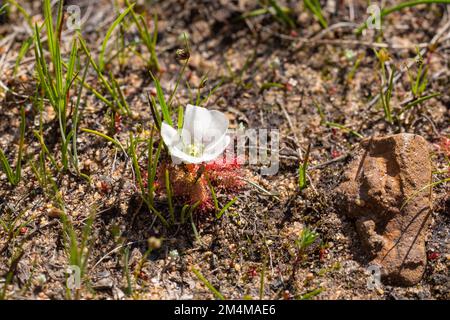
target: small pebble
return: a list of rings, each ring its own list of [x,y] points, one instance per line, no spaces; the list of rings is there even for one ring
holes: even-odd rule
[[[57,208],[53,207],[49,209],[48,210],[48,216],[51,218],[59,218],[63,215],[63,211]]]

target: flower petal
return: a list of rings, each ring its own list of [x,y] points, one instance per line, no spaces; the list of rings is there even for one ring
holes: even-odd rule
[[[211,117],[211,121],[206,135],[203,142],[206,146],[206,150],[211,147],[213,148],[216,144],[220,144],[220,142],[226,136],[229,125],[229,121],[225,114],[215,110],[210,111]]]
[[[184,118],[183,129],[189,132],[191,140],[189,141],[185,141],[186,144],[190,144],[195,142],[199,143],[203,143],[203,137],[207,136],[207,132],[209,128],[209,124],[211,123],[211,114],[209,110],[205,108],[201,107],[195,106],[188,104],[185,110]]]
[[[177,130],[164,122],[162,123],[161,132],[162,137],[169,150],[174,162],[182,161],[188,163],[198,164],[204,162],[210,162],[220,156],[229,144],[231,140],[226,134],[229,126],[229,121],[225,115],[221,112],[187,104],[184,117],[184,124],[182,130]],[[186,152],[186,147],[194,144],[200,144],[206,147],[200,157],[193,156]]]
[[[231,140],[230,136],[225,135],[225,136],[214,144],[214,146],[210,146],[206,148],[201,158],[202,158],[204,162],[209,162],[216,159],[217,158],[222,154],[229,144]]]
[[[180,149],[182,145],[181,143],[172,147],[168,147],[173,160],[176,163],[182,162],[194,164],[199,164],[205,162],[210,162],[214,160],[220,156],[224,151],[229,144],[232,139],[228,136],[224,136],[216,145],[215,147],[206,149],[201,157],[195,157],[188,154]]]
[[[177,130],[172,127],[165,122],[163,122],[161,126],[161,135],[164,142],[168,148],[170,148],[174,146],[179,144],[181,140],[181,138]]]

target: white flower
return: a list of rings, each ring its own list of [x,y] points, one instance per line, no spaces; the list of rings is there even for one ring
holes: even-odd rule
[[[197,164],[214,160],[222,154],[230,142],[230,138],[227,133],[229,122],[226,116],[221,112],[187,104],[184,114],[184,121],[183,128],[175,129],[165,122],[162,123],[161,130],[161,135],[163,140],[167,146],[174,162],[182,161],[186,163]]]

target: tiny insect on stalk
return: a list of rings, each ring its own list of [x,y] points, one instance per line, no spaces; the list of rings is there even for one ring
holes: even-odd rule
[[[225,300],[225,297],[208,281],[197,269],[193,268],[192,267],[192,271],[203,284],[219,299],[221,300]]]

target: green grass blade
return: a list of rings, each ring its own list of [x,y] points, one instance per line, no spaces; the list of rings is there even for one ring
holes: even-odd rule
[[[323,29],[328,27],[328,23],[327,22],[323,16],[321,7],[319,1],[315,0],[304,0],[304,4],[313,14],[319,22]]]
[[[225,300],[225,297],[215,288],[214,287],[199,271],[194,268],[192,268],[192,271],[203,284],[219,299],[221,300]]]
[[[325,125],[329,127],[337,128],[345,132],[347,132],[359,138],[363,139],[364,137],[364,136],[357,132],[353,130],[348,128],[341,124],[333,122],[327,122],[329,121],[325,122]]]
[[[217,212],[219,209],[218,200],[214,188],[211,183],[209,177],[208,178],[205,174],[207,181],[213,200],[214,204],[214,206]]]
[[[405,8],[411,7],[422,4],[449,4],[450,0],[412,0],[414,1],[409,1],[401,2],[400,4],[392,6],[388,8],[381,10],[380,15],[381,19],[390,14],[394,12],[399,11]],[[367,21],[366,21],[360,25],[356,30],[355,33],[359,35],[364,30],[368,27]]]
[[[115,29],[123,20],[133,8],[135,4],[132,4],[125,10],[120,15],[113,23],[108,30],[104,38],[99,55],[99,59],[98,63],[100,72],[103,72],[105,66],[104,59],[106,48],[109,40],[112,34]]]
[[[17,184],[20,182],[21,178],[22,159],[25,140],[26,122],[25,110],[22,106],[21,111],[21,117],[20,134],[19,149],[18,154],[18,158],[16,166],[15,183]]]
[[[234,198],[226,204],[216,216],[217,219],[220,219],[222,217],[225,212],[227,212],[230,207],[236,202],[238,198],[236,197]]]
[[[178,111],[178,119],[177,124],[178,130],[181,130],[183,126],[184,120],[184,110],[182,106],[179,106]]]
[[[400,209],[401,210],[413,199],[418,196],[418,194],[429,188],[430,188],[430,193],[434,186],[445,183],[450,182],[450,177],[435,182],[430,184],[426,185],[415,192],[404,201]]]
[[[172,191],[170,183],[170,178],[168,169],[166,169],[165,174],[165,184],[168,201],[169,210],[171,218],[172,223],[175,223],[175,219],[173,202],[173,198]]]
[[[112,143],[116,146],[122,150],[124,150],[123,146],[122,145],[118,140],[108,136],[108,135],[102,133],[94,130],[83,128],[81,131],[98,136]]]
[[[295,24],[294,22],[285,11],[279,5],[276,0],[269,0],[269,4],[275,11],[277,17],[288,27],[293,29],[294,27],[295,29]]]
[[[307,171],[309,160],[310,151],[311,147],[311,143],[309,146],[308,144],[308,148],[304,157],[303,163],[300,164],[299,169],[299,176],[298,183],[300,191],[302,191],[305,189],[306,189],[308,183],[307,176]]]
[[[3,151],[0,148],[0,162],[1,166],[0,167],[4,172],[6,175],[9,182],[13,185],[15,185],[15,179],[12,168],[11,167],[8,160],[5,155]]]
[[[170,115],[170,111],[166,102],[162,88],[158,79],[151,73],[150,73],[154,81],[156,87],[157,93],[157,97],[163,114],[163,118],[166,123],[167,123],[171,126],[173,126],[173,123]]]
[[[429,95],[421,97],[409,103],[404,107],[402,109],[399,114],[399,115],[410,109],[415,106],[430,99],[441,95],[441,93],[434,93]]]
[[[28,37],[23,43],[20,49],[16,60],[14,69],[13,73],[14,77],[17,73],[20,66],[20,64],[25,56],[28,52],[33,42],[33,37]]]

